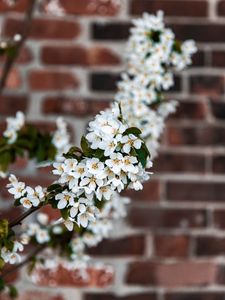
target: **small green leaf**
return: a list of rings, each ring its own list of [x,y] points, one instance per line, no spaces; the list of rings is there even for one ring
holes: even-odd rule
[[[123,134],[123,135],[134,134],[135,136],[139,136],[142,132],[141,130],[136,127],[131,127],[127,129]]]
[[[139,149],[136,149],[136,150],[138,157],[138,161],[141,162],[142,166],[145,167],[146,165],[147,160],[147,156],[148,156],[146,152],[143,148]]]
[[[5,265],[5,264],[4,260],[0,257],[0,271]],[[0,288],[0,290],[1,290],[1,289]]]
[[[51,192],[59,189],[62,189],[62,186],[59,184],[53,184],[49,186],[48,185],[47,192]]]
[[[85,136],[82,136],[81,141],[81,147],[83,152],[85,156],[89,156],[90,155],[92,150],[91,149],[89,146],[88,140],[87,140]]]
[[[8,234],[8,220],[4,219],[0,220],[0,238],[2,239],[7,238]]]
[[[67,220],[69,216],[69,210],[68,209],[64,209],[60,211],[62,216],[64,220]]]
[[[9,291],[9,295],[11,298],[15,298],[18,297],[18,292],[15,286],[10,285],[9,287],[8,285]]]
[[[0,280],[0,291],[4,290],[5,286],[5,283],[3,279],[1,277]]]

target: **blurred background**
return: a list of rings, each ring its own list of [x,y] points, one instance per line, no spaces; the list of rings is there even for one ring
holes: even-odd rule
[[[168,120],[160,151],[160,155],[154,162],[154,174],[141,193],[128,193],[132,198],[127,219],[123,222],[116,224],[112,239],[106,240],[96,248],[90,251],[97,260],[113,267],[114,276],[101,272],[95,272],[91,281],[78,280],[62,270],[49,279],[46,275],[39,286],[35,286],[24,274],[15,274],[14,279],[18,279],[22,300],[154,300],[225,300],[225,97],[224,93],[225,81],[225,0],[60,0],[61,5],[67,13],[62,17],[46,15],[41,8],[36,12],[29,38],[9,78],[4,94],[0,98],[0,132],[5,128],[5,118],[19,110],[25,113],[28,120],[48,130],[54,129],[56,116],[63,116],[68,123],[74,142],[78,143],[81,136],[84,132],[88,120],[101,110],[108,106],[114,95],[119,74],[124,68],[123,55],[129,32],[131,19],[145,12],[154,13],[161,8],[165,12],[167,25],[173,29],[178,39],[193,39],[197,41],[199,51],[194,57],[193,67],[176,76],[176,84],[173,90],[168,94],[168,98],[180,100],[178,111]],[[19,0],[15,6],[9,7],[1,0],[0,5],[0,27],[2,36],[12,36],[19,31],[23,18],[23,13],[27,6],[29,0]],[[52,179],[45,170],[36,170],[33,164],[21,159],[12,167],[13,172],[29,184],[47,185]],[[1,212],[8,216],[12,216],[12,202],[4,187],[7,180],[1,180]]]

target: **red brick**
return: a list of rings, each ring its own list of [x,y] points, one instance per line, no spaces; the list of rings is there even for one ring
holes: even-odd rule
[[[0,13],[4,13],[12,11],[19,12],[24,12],[24,11],[28,6],[29,0],[18,0],[20,1],[16,1],[16,4],[11,6],[7,5],[7,1],[0,1]]]
[[[214,117],[215,118],[223,121],[225,118],[225,102],[222,102],[224,101],[217,99],[219,98],[212,98],[210,103],[211,105],[211,110]]]
[[[155,300],[157,299],[157,295],[151,292],[147,292],[149,293],[138,294],[134,294],[126,296],[114,296],[110,294],[89,294],[85,295],[85,296],[84,300]]]
[[[110,0],[108,1],[102,1],[84,0],[86,1],[80,0],[76,0],[76,5],[69,0],[61,0],[60,3],[67,13],[71,14],[80,15],[101,15],[112,16],[116,15],[119,11],[120,10],[120,6],[119,4],[115,2]]]
[[[48,292],[40,292],[31,290],[26,292],[18,295],[20,296],[16,299],[19,300],[64,300],[63,296],[59,295],[55,295]],[[0,298],[0,300],[11,300],[11,298],[10,297],[1,295]]]
[[[183,24],[168,24],[172,29],[175,32],[176,38],[181,40],[192,39],[198,42],[205,42],[220,43],[225,41],[225,37],[223,34],[225,28],[224,24],[219,24],[215,22],[210,23],[206,22],[200,24],[199,22],[195,21],[189,23]]]
[[[0,219],[8,219],[9,221],[10,222],[16,218],[21,214],[21,208],[19,207],[13,207],[11,208],[6,210],[2,210],[1,208],[0,215]]]
[[[86,48],[82,46],[45,46],[42,50],[41,56],[43,63],[53,65],[67,65],[92,66],[113,65],[117,65],[120,63],[120,59],[112,50],[105,48],[100,47],[96,47]]]
[[[225,51],[213,51],[212,54],[212,66],[217,67],[221,67],[222,69],[225,65]]]
[[[201,120],[205,118],[207,113],[207,110],[206,103],[202,101],[196,101],[186,100],[184,101],[180,101],[177,107],[177,109],[175,113],[171,114],[170,118],[168,119],[173,120],[197,120]]]
[[[88,276],[84,277],[83,278],[79,270],[72,270],[61,265],[59,265],[56,269],[52,270],[53,269],[43,269],[35,270],[34,273],[35,283],[42,286],[58,286],[89,287],[99,287],[103,288],[111,285],[113,281],[114,275],[110,268],[108,271],[107,268],[100,268],[96,269],[94,268],[90,268],[86,270]]]
[[[166,293],[165,298],[165,300],[222,300],[224,296],[224,292],[210,291],[206,292],[202,291],[204,292],[198,291],[200,292],[192,291],[184,292],[180,292],[172,291],[174,292]]]
[[[191,228],[201,228],[206,226],[206,211],[197,209],[196,210],[192,209],[171,209],[163,208],[165,209],[155,208],[146,208],[132,207],[129,212],[128,217],[129,223],[134,227],[148,228],[152,228],[158,230],[162,228],[166,229]]]
[[[9,74],[6,82],[6,88],[11,89],[18,89],[21,85],[21,77],[19,71],[16,69],[12,69]],[[0,77],[2,73],[2,69],[0,69]]]
[[[47,90],[55,90],[70,89],[77,88],[78,86],[78,81],[74,76],[72,73],[66,72],[51,71],[41,70],[31,71],[29,78],[29,84],[32,90],[36,91]]]
[[[206,160],[204,156],[196,154],[174,153],[167,151],[163,152],[161,152],[154,162],[153,169],[154,173],[187,173],[204,173],[205,171],[205,164],[206,164],[205,160]]]
[[[179,124],[180,125],[168,125],[167,128],[167,140],[170,146],[171,145],[175,146],[182,145],[190,145],[195,146],[199,145],[202,146],[213,145],[220,146],[224,146],[225,142],[225,130],[223,127],[217,126],[205,126],[203,123],[202,126],[197,127],[183,126]]]
[[[154,251],[155,256],[164,257],[187,257],[189,253],[190,241],[189,237],[182,235],[158,235],[154,237],[155,250]]]
[[[28,100],[27,96],[23,95],[17,95],[19,96],[13,95],[3,95],[5,96],[0,96],[0,114],[3,115],[9,115],[13,114],[13,115],[19,110],[25,112],[26,112],[28,105]]]
[[[224,16],[225,14],[225,1],[224,0],[220,0],[217,5],[217,14],[220,16]]]
[[[143,235],[133,235],[135,236],[123,237],[125,238],[107,239],[105,240],[100,244],[96,247],[92,247],[87,251],[92,255],[109,256],[120,256],[139,255],[143,255],[145,250],[145,239]]]
[[[60,97],[48,97],[44,99],[42,109],[45,114],[58,114],[69,115],[79,117],[94,116],[102,110],[106,109],[110,104],[109,100],[97,100],[86,98],[71,98],[64,96]]]
[[[218,94],[222,94],[224,91],[224,77],[220,76],[214,76],[204,75],[202,76],[193,76],[192,75],[190,85],[191,83],[191,92],[195,94],[202,95],[206,95],[207,97],[212,96],[217,96]]]
[[[26,47],[23,47],[20,52],[18,57],[16,61],[19,64],[26,64],[31,62],[33,58],[33,55],[30,48]]]
[[[223,210],[215,210],[213,214],[213,220],[214,226],[218,229],[225,229],[225,211]]]
[[[158,181],[154,180],[151,180],[143,184],[143,190],[139,191],[137,191],[129,190],[125,192],[125,195],[136,201],[141,201],[152,202],[159,201],[160,197],[160,185]]]
[[[75,38],[79,35],[80,31],[80,27],[77,23],[72,21],[68,21],[64,19],[45,19],[37,18],[33,20],[30,30],[29,38],[36,39],[67,39],[69,40]],[[3,32],[7,36],[11,36],[21,31],[23,22],[21,19],[10,18],[6,20]]]
[[[194,1],[196,0],[188,1],[184,1],[162,0],[157,1],[141,0],[132,0],[131,4],[131,8],[130,10],[133,15],[139,15],[143,13],[144,12],[154,13],[158,11],[158,10],[162,10],[164,11],[166,16],[173,16],[198,17],[202,17],[207,16],[208,10],[208,3],[205,1]]]
[[[197,201],[206,202],[223,202],[225,198],[225,187],[224,183],[206,182],[181,182],[177,181],[179,182],[168,182],[167,185],[167,199],[173,201],[178,201],[199,202]]]
[[[217,155],[213,156],[212,160],[212,164],[213,172],[215,173],[224,174],[225,172],[225,156],[223,155]]]
[[[180,40],[193,39],[198,42],[204,42],[221,43],[225,41],[224,31],[225,31],[225,24],[209,23],[205,23],[201,24],[196,21],[191,21],[190,23],[182,24],[173,24],[167,21],[167,25],[172,28],[175,33],[176,37]],[[128,22],[120,22],[122,23],[114,22],[108,22],[105,24],[100,24],[96,22],[92,24],[91,33],[92,38],[96,40],[127,40],[129,33],[129,29],[131,24]]]
[[[225,249],[225,238],[216,237],[212,236],[204,236],[200,237],[197,237],[195,242],[196,246],[195,254],[198,256],[213,256],[224,255]]]
[[[204,262],[200,262],[184,261],[186,262],[171,263],[165,264],[167,263],[141,262],[135,262],[130,265],[128,271],[127,277],[127,281],[129,284],[150,285],[168,287],[174,287],[201,286],[213,284],[216,282],[217,276],[217,266],[211,263]]]

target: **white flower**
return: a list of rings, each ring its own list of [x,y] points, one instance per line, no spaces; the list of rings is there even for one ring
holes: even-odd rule
[[[23,206],[24,207],[28,209],[32,207],[32,206],[37,207],[40,203],[39,199],[30,197],[31,198],[27,197],[24,197],[20,199],[20,202]]]
[[[84,187],[85,190],[87,194],[89,194],[94,191],[96,190],[97,186],[102,186],[104,183],[103,179],[99,178],[97,178],[99,177],[91,174],[87,174],[87,176],[82,179],[80,183],[81,186]]]
[[[35,203],[42,201],[45,195],[42,187],[40,186],[36,186],[34,189],[28,186],[26,187],[27,197],[32,198],[32,202],[37,202]]]
[[[134,135],[132,134],[128,134],[130,135],[123,136],[121,140],[121,143],[124,144],[123,147],[123,151],[126,153],[130,153],[132,147],[136,149],[140,149],[142,144],[142,141]]]
[[[118,144],[117,140],[116,139],[112,139],[112,140],[103,141],[99,144],[99,148],[103,150],[104,150],[104,155],[106,156],[110,156],[115,150]]]
[[[18,199],[22,197],[26,192],[25,187],[25,183],[23,182],[14,182],[12,183],[11,181],[12,186],[13,187],[9,188],[8,192],[11,194],[13,194],[15,199]]]
[[[64,223],[65,227],[70,231],[72,231],[74,227],[74,220],[70,218],[64,221]]]
[[[37,216],[37,221],[41,224],[46,226],[48,224],[49,218],[47,214],[42,213],[38,213]]]
[[[102,200],[102,198],[107,199],[105,200],[110,200],[111,196],[113,193],[113,191],[109,186],[105,185],[104,186],[98,187],[97,192],[96,190],[96,195],[98,200]]]
[[[139,167],[135,166],[138,162],[137,158],[133,156],[125,156],[123,159],[123,171],[128,172],[134,173],[138,173],[138,168]]]
[[[101,174],[102,173],[104,169],[104,165],[100,160],[96,158],[91,158],[93,159],[88,159],[86,163],[87,168],[89,173],[95,175]]]
[[[63,209],[69,205],[73,206],[74,204],[74,194],[70,192],[66,191],[63,191],[63,192],[56,195],[55,199],[58,201],[59,201],[57,205],[58,209]]]
[[[43,244],[49,241],[50,239],[50,237],[48,231],[44,229],[39,229],[36,234],[36,239],[39,244]]]
[[[8,139],[8,143],[11,144],[15,142],[17,138],[17,132],[24,126],[25,118],[23,113],[19,111],[19,112],[16,113],[16,117],[15,118],[11,118],[11,117],[6,119],[7,123],[7,127],[4,133],[3,132],[3,136],[7,138]]]
[[[78,214],[77,221],[77,223],[80,227],[80,225],[85,228],[86,228],[89,222],[91,222],[95,221],[95,217],[93,212],[89,209],[90,210],[86,209],[85,210]]]
[[[106,164],[115,174],[119,174],[121,171],[123,167],[123,155],[120,153],[113,153],[110,155],[110,159],[107,159],[105,163],[106,163]]]

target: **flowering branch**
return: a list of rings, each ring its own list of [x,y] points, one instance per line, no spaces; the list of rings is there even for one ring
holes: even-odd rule
[[[9,228],[12,228],[18,225],[21,225],[23,220],[33,213],[35,212],[41,208],[41,206],[37,206],[39,207],[33,207],[31,208],[27,211],[26,211],[19,216],[9,223]]]
[[[47,247],[47,243],[42,245],[37,246],[37,248],[32,252],[21,262],[12,267],[3,273],[0,278],[3,279],[4,279],[9,275],[19,269],[26,265],[31,261],[41,252]]]
[[[28,9],[27,9],[24,22],[22,31],[21,36],[18,42],[14,47],[12,55],[7,55],[6,61],[3,67],[2,75],[0,81],[0,95],[1,95],[6,84],[7,79],[15,61],[16,61],[22,47],[23,46],[30,31],[31,24],[37,1],[38,0],[30,0],[29,3]]]

